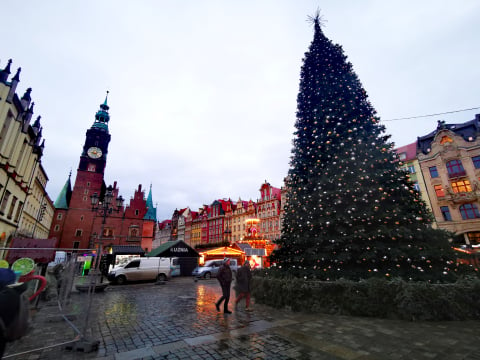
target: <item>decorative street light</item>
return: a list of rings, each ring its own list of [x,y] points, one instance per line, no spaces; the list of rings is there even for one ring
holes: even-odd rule
[[[123,206],[124,199],[120,196],[115,199],[116,209],[111,206],[114,198],[113,187],[109,185],[103,198],[103,201],[101,201],[100,196],[95,192],[91,197],[91,201],[92,211],[97,213],[101,213],[103,218],[102,221],[101,231],[98,237],[97,248],[97,254],[94,269],[98,270],[99,266],[100,259],[103,249],[102,250],[104,232],[105,228],[106,220],[107,216],[115,212],[119,213]],[[103,282],[103,273],[101,270],[101,278],[100,282]]]

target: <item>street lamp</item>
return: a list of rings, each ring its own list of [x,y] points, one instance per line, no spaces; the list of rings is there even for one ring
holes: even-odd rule
[[[103,218],[102,221],[101,231],[98,237],[97,248],[97,255],[94,268],[98,270],[100,258],[103,250],[102,247],[102,242],[104,234],[104,230],[107,216],[115,212],[119,213],[123,206],[124,199],[120,196],[115,199],[116,208],[111,207],[114,196],[113,191],[113,187],[109,185],[103,198],[101,202],[100,196],[95,192],[91,197],[91,204],[93,212],[101,213]],[[103,282],[103,273],[101,270],[101,278],[100,282]]]

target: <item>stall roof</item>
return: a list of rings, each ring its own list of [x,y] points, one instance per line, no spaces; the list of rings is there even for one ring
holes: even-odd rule
[[[112,245],[112,253],[115,255],[130,255],[139,254],[143,256],[146,252],[140,247],[142,246],[134,245]]]
[[[200,256],[198,252],[182,240],[178,240],[174,241],[168,241],[162,244],[158,247],[149,252],[146,256],[151,257],[162,257],[160,256],[169,257],[198,257]]]
[[[12,249],[8,251],[6,258],[10,265],[18,259],[26,257],[33,259],[37,263],[48,263],[54,260],[56,251],[57,239],[45,239],[23,238],[13,238],[10,246]]]
[[[216,248],[207,250],[201,252],[202,255],[215,256],[227,257],[228,256],[239,256],[244,255],[244,251],[235,248],[229,247],[218,247],[220,248]]]

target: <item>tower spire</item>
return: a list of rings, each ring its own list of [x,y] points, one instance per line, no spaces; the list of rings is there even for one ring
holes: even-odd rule
[[[97,112],[95,116],[95,121],[93,125],[92,124],[92,128],[99,128],[104,130],[108,133],[108,123],[110,119],[109,112],[108,114],[109,107],[107,103],[109,91],[107,89],[106,94],[105,101],[100,105],[100,109]]]

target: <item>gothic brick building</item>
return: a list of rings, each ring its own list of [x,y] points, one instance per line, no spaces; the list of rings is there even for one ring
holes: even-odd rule
[[[147,252],[151,250],[156,228],[156,210],[153,206],[151,187],[147,199],[140,184],[125,208],[116,183],[107,187],[104,180],[104,174],[107,162],[108,146],[111,139],[108,126],[109,118],[107,97],[96,114],[94,123],[87,131],[84,145],[81,154],[75,182],[72,191],[70,176],[54,204],[55,211],[49,237],[58,239],[59,243],[58,247],[70,251],[88,251],[94,248],[97,242],[101,242],[104,248],[108,251],[118,245],[130,245],[132,249]],[[92,198],[98,200],[97,206],[92,207]]]

